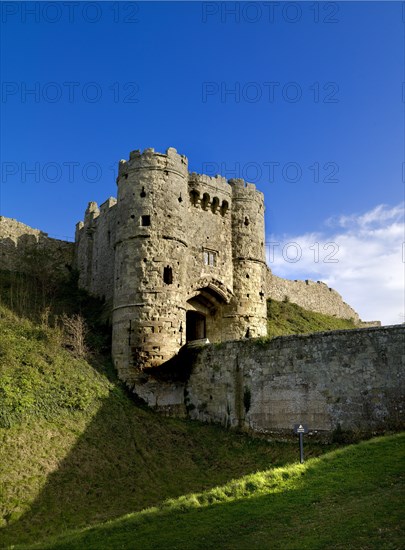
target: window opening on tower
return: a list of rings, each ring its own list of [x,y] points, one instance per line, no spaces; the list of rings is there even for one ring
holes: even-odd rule
[[[165,284],[172,284],[173,282],[173,276],[172,267],[168,266],[166,266],[165,268],[164,266],[163,279]]]

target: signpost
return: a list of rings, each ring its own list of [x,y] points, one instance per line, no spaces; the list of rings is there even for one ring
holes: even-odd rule
[[[308,427],[304,424],[295,424],[294,427],[294,433],[299,434],[300,457],[300,463],[303,464],[304,462],[303,441],[303,434],[308,432]]]

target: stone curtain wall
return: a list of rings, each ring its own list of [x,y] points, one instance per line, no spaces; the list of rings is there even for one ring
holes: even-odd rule
[[[66,265],[72,265],[74,252],[74,244],[66,241],[49,238],[47,234],[39,230],[30,227],[16,220],[0,216],[0,269],[10,271],[31,272],[32,266],[32,262],[36,258],[40,261],[46,262],[47,266],[56,272],[62,274],[67,274]]]
[[[264,342],[257,340],[230,342],[218,346],[210,345],[201,350],[194,363],[191,376],[185,391],[187,408],[190,418],[265,433],[291,431],[295,423],[304,422],[314,431],[332,431],[340,425],[343,430],[370,430],[393,426],[397,428],[404,419],[403,414],[405,351],[405,326],[399,325],[391,327],[358,329],[346,331],[337,331],[301,336],[280,337]]]
[[[79,272],[79,286],[85,289],[92,294],[106,300],[112,309],[114,278],[114,270],[115,266],[114,251],[117,217],[116,199],[111,197],[98,207],[95,202],[91,202],[86,210],[84,222],[79,222],[76,226],[76,234],[75,265]]]
[[[287,296],[288,300],[308,310],[317,312],[346,319],[352,319],[356,323],[360,323],[359,315],[344,301],[338,292],[328,287],[325,283],[308,280],[304,281],[300,280],[287,280],[273,275],[269,269],[267,273],[266,290],[266,296],[275,300],[283,301]],[[370,322],[374,325],[378,325],[378,322]]]

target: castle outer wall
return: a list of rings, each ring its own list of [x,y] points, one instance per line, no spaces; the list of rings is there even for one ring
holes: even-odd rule
[[[71,267],[74,260],[74,256],[75,244],[67,241],[50,238],[47,233],[32,228],[14,219],[4,217],[0,215],[0,269],[6,271],[25,272],[32,273],[32,262],[36,262],[35,268],[38,268],[38,262],[46,264],[47,268],[57,274],[64,276],[68,273],[67,266]]]
[[[252,341],[227,342],[219,347],[205,346],[199,353],[193,364],[191,376],[185,389],[187,410],[190,418],[208,422],[215,422],[259,433],[286,432],[291,433],[295,423],[306,423],[311,431],[330,432],[340,427],[344,430],[369,432],[381,429],[400,429],[404,424],[405,327],[400,325],[389,327],[379,327],[319,333],[308,335],[278,337],[264,343]]]
[[[324,283],[320,281],[304,280],[287,280],[274,275],[269,269],[267,273],[266,282],[266,296],[275,300],[282,301],[286,299],[308,310],[344,319],[351,319],[357,324],[363,324],[357,312],[345,302],[337,291],[329,287]],[[379,325],[379,322],[372,322],[373,325]]]

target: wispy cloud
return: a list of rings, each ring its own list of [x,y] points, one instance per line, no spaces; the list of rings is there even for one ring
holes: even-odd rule
[[[385,222],[391,223],[394,222],[403,223],[404,217],[404,205],[403,203],[391,208],[383,204],[379,205],[372,210],[361,215],[355,214],[338,216],[327,219],[325,223],[327,226],[337,228],[335,227],[370,231],[374,226],[379,227]]]
[[[291,279],[307,278],[321,280],[338,291],[343,297],[360,315],[363,320],[380,320],[384,324],[397,324],[405,321],[405,244],[404,202],[393,207],[381,204],[366,213],[343,215],[325,220],[325,231],[300,235],[269,235],[267,239],[268,264],[276,275]]]

